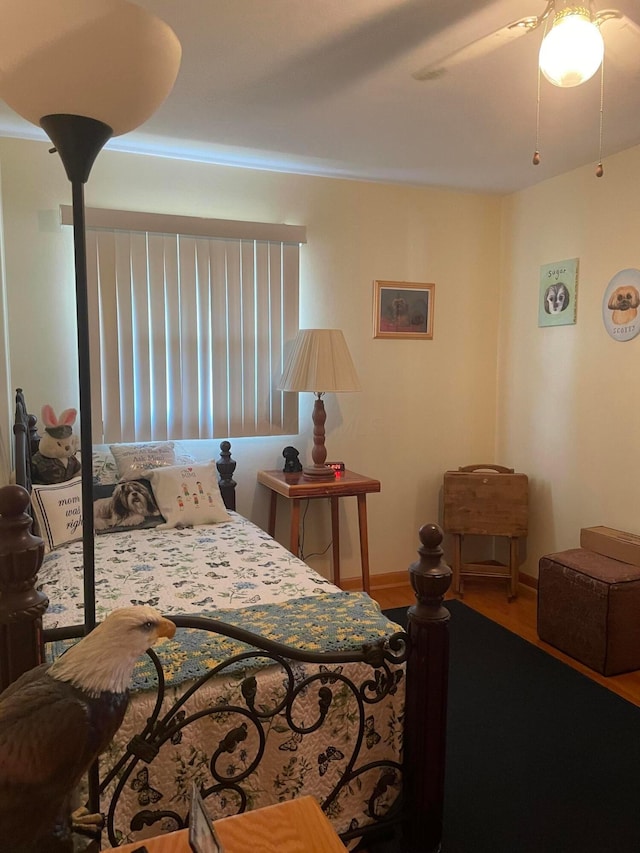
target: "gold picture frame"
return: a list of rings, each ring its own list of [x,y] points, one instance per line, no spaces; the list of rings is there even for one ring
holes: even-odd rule
[[[433,319],[435,284],[399,281],[389,281],[375,280],[374,285],[374,338],[415,339],[431,340],[433,336]]]

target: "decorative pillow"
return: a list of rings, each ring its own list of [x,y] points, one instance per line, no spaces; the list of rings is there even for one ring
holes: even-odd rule
[[[155,501],[149,481],[145,479],[123,481],[113,484],[94,485],[93,491],[94,499],[94,529],[96,534],[154,527],[164,521]]]
[[[195,457],[185,449],[183,445],[178,441],[174,441],[174,450],[176,458],[176,465],[184,465],[196,461]]]
[[[166,522],[162,527],[181,527],[217,523],[231,520],[219,491],[217,471],[214,463],[197,463],[192,465],[157,468],[148,474],[157,504]]]
[[[49,551],[65,543],[77,540],[82,537],[82,497],[81,476],[62,483],[50,485],[32,485],[31,500],[39,533],[45,544],[45,551]]]
[[[108,446],[97,445],[93,447],[93,478],[94,484],[112,484],[118,482],[119,477],[118,468],[115,457]],[[190,453],[178,442],[174,442],[175,464],[186,464],[196,461],[194,456]],[[76,456],[80,459],[80,453]],[[125,444],[124,447],[131,446]]]
[[[93,480],[94,484],[111,484],[118,482],[118,470],[115,458],[110,450],[106,449],[99,449],[94,447],[92,455],[93,459]]]
[[[110,449],[116,461],[119,480],[137,479],[152,469],[160,467],[173,466],[177,463],[173,442],[155,442],[151,443],[131,444],[110,444]]]

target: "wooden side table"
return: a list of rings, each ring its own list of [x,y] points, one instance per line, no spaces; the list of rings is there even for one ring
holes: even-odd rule
[[[304,499],[329,498],[331,509],[333,582],[340,587],[340,542],[338,502],[340,498],[353,496],[357,497],[362,578],[364,590],[369,593],[370,587],[366,497],[367,493],[381,492],[380,481],[348,470],[337,473],[334,480],[313,481],[304,478],[302,473],[286,474],[279,470],[257,472],[257,481],[271,490],[271,497],[268,532],[271,536],[275,535],[277,504],[278,494],[292,501],[289,550],[298,557],[299,549],[300,501]]]
[[[343,853],[347,850],[314,798],[307,796],[215,821],[214,826],[225,853],[318,853]],[[191,853],[188,838],[188,830],[182,830],[116,848],[121,853],[134,853],[143,843],[149,853]]]

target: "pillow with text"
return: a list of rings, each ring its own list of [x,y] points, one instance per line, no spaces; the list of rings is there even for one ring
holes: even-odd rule
[[[136,444],[110,444],[110,449],[116,461],[119,480],[137,479],[146,475],[148,471],[160,467],[175,466],[177,461],[173,442],[151,442]]]
[[[165,520],[164,527],[183,527],[223,522],[231,520],[219,490],[217,470],[214,463],[198,463],[190,465],[185,465],[161,468],[148,472],[148,476],[158,507]]]
[[[32,486],[31,501],[39,533],[45,544],[45,551],[49,551],[65,543],[75,541],[82,538],[82,497],[81,476],[58,484]]]

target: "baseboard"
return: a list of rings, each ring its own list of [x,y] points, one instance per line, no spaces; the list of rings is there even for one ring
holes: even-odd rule
[[[407,571],[382,574],[370,575],[370,581],[371,589],[386,589],[406,586],[410,585],[409,575]],[[341,578],[341,588],[345,590],[362,590],[362,577],[350,577],[348,578]]]
[[[519,582],[526,586],[537,590],[538,586],[538,578],[521,572],[519,574]]]
[[[405,571],[371,575],[370,580],[372,590],[378,590],[396,588],[410,585],[409,574]],[[345,590],[358,590],[362,589],[362,579],[359,577],[341,578],[341,587]],[[519,574],[519,582],[526,586],[537,590],[538,584],[538,579],[521,571]]]

